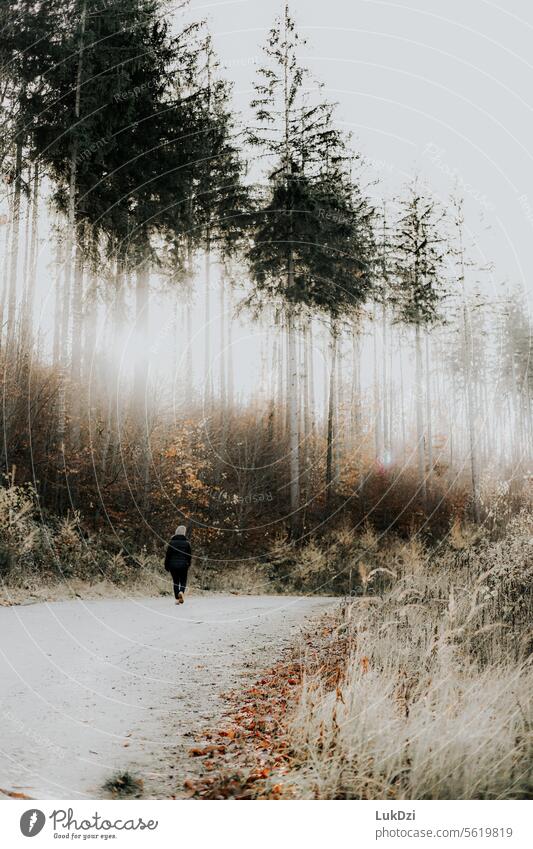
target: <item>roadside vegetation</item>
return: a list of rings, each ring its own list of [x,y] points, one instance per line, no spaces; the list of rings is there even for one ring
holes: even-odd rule
[[[475,528],[455,526],[447,542],[433,551],[418,540],[377,542],[376,536],[367,530],[366,545],[375,550],[375,565],[361,569],[365,595],[344,603],[338,612],[302,638],[298,646],[246,693],[233,696],[225,728],[208,730],[205,742],[190,753],[206,761],[203,777],[185,788],[191,795],[206,798],[417,799],[521,799],[533,797],[533,629],[533,518],[528,510],[513,518],[500,538],[490,540]]]
[[[294,779],[297,796],[324,798],[461,799],[533,798],[533,629],[533,518],[527,511],[512,519],[502,540],[494,541],[458,533],[436,557],[413,541],[389,561],[393,576],[385,593],[348,605],[340,629],[350,638],[342,680],[334,692],[326,692],[319,673],[307,677],[289,732],[295,756],[302,765]]]
[[[445,489],[444,482],[435,485],[423,502],[416,476],[409,469],[380,474],[368,472],[364,506],[357,492],[336,503],[333,517],[328,504],[317,499],[308,512],[309,529],[304,524],[302,540],[291,541],[283,528],[284,498],[260,505],[250,502],[247,506],[255,518],[249,531],[230,526],[193,534],[194,556],[190,587],[195,591],[230,591],[244,593],[310,593],[355,597],[372,595],[388,586],[402,571],[410,556],[424,558],[428,565],[442,561],[445,552],[470,551],[471,545],[495,545],[518,515],[527,515],[531,508],[531,493],[528,479],[519,479],[506,485],[487,480],[481,492],[482,525],[469,524],[469,497],[459,482]],[[39,599],[120,592],[169,594],[168,578],[163,568],[166,537],[174,517],[168,506],[156,519],[148,541],[144,545],[130,521],[119,522],[110,528],[73,510],[61,517],[45,509],[32,484],[16,484],[10,478],[0,489],[0,575],[3,601],[15,603],[26,597]],[[191,498],[210,487],[191,472]],[[284,486],[271,472],[268,485],[274,490]],[[226,516],[243,505],[225,505]]]

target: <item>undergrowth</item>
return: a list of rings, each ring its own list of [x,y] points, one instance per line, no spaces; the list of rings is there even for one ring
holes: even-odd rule
[[[350,558],[359,560],[359,597],[345,599],[336,611],[310,627],[290,650],[249,689],[231,694],[225,725],[203,733],[204,744],[189,751],[204,767],[198,779],[185,781],[187,796],[206,799],[464,799],[531,798],[533,794],[533,596],[533,515],[525,510],[508,523],[506,534],[491,539],[482,529],[453,524],[446,545],[427,547],[418,536],[409,541],[382,538],[368,527],[358,545],[365,550],[365,561],[356,548]],[[294,568],[320,574],[324,564],[320,550],[314,543]],[[349,544],[344,535],[336,546]]]
[[[470,540],[455,529],[448,547],[433,555],[416,542],[390,558],[397,573],[385,593],[349,603],[339,627],[349,641],[342,683],[335,691],[326,691],[319,673],[307,676],[289,733],[300,768],[293,773],[298,797],[392,799],[462,799],[531,798],[533,794],[533,665],[533,515],[525,512],[511,521],[504,537],[495,541],[473,535]]]

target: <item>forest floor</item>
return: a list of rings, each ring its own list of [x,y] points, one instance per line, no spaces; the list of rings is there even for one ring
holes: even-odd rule
[[[0,791],[4,797],[55,798],[100,798],[110,794],[103,785],[126,772],[138,781],[139,794],[154,799],[193,794],[192,787],[204,787],[208,758],[195,756],[195,742],[205,736],[205,729],[225,726],[229,692],[240,693],[244,700],[254,680],[294,646],[320,614],[336,608],[338,600],[324,597],[234,596],[191,595],[184,606],[175,606],[169,598],[139,598],[57,602],[0,608],[0,676],[4,683],[0,705],[3,721],[0,730],[0,749],[3,755],[0,771]]]

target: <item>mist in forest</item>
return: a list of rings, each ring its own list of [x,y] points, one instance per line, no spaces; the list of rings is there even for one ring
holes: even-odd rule
[[[402,178],[372,153],[371,137],[350,133],[343,105],[313,74],[320,33],[301,33],[288,6],[274,9],[265,31],[254,32],[254,55],[231,61],[223,35],[214,39],[194,8],[147,0],[23,2],[2,3],[1,171],[0,230],[2,257],[2,470],[13,499],[28,484],[43,516],[67,516],[82,533],[108,532],[130,546],[157,544],[180,517],[213,554],[225,549],[240,557],[281,537],[304,539],[349,517],[359,527],[370,521],[382,530],[416,528],[437,536],[458,516],[488,522],[490,494],[502,490],[519,500],[530,479],[533,441],[530,301],[521,281],[504,278],[478,238],[493,210],[489,198],[448,167],[448,192],[433,188],[426,167],[446,173],[441,147],[427,140],[417,163]]]

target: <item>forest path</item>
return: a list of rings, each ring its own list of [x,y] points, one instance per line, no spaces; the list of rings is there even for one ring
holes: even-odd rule
[[[275,660],[309,616],[318,615],[335,604],[335,599],[314,597],[212,595],[187,598],[185,605],[175,606],[169,598],[73,601],[0,608],[0,788],[39,799],[98,798],[105,794],[101,785],[114,774],[127,769],[144,779],[148,795],[162,796],[182,787],[184,778],[195,773],[195,761],[187,756],[195,733],[221,719],[226,706],[220,694],[244,685]]]

